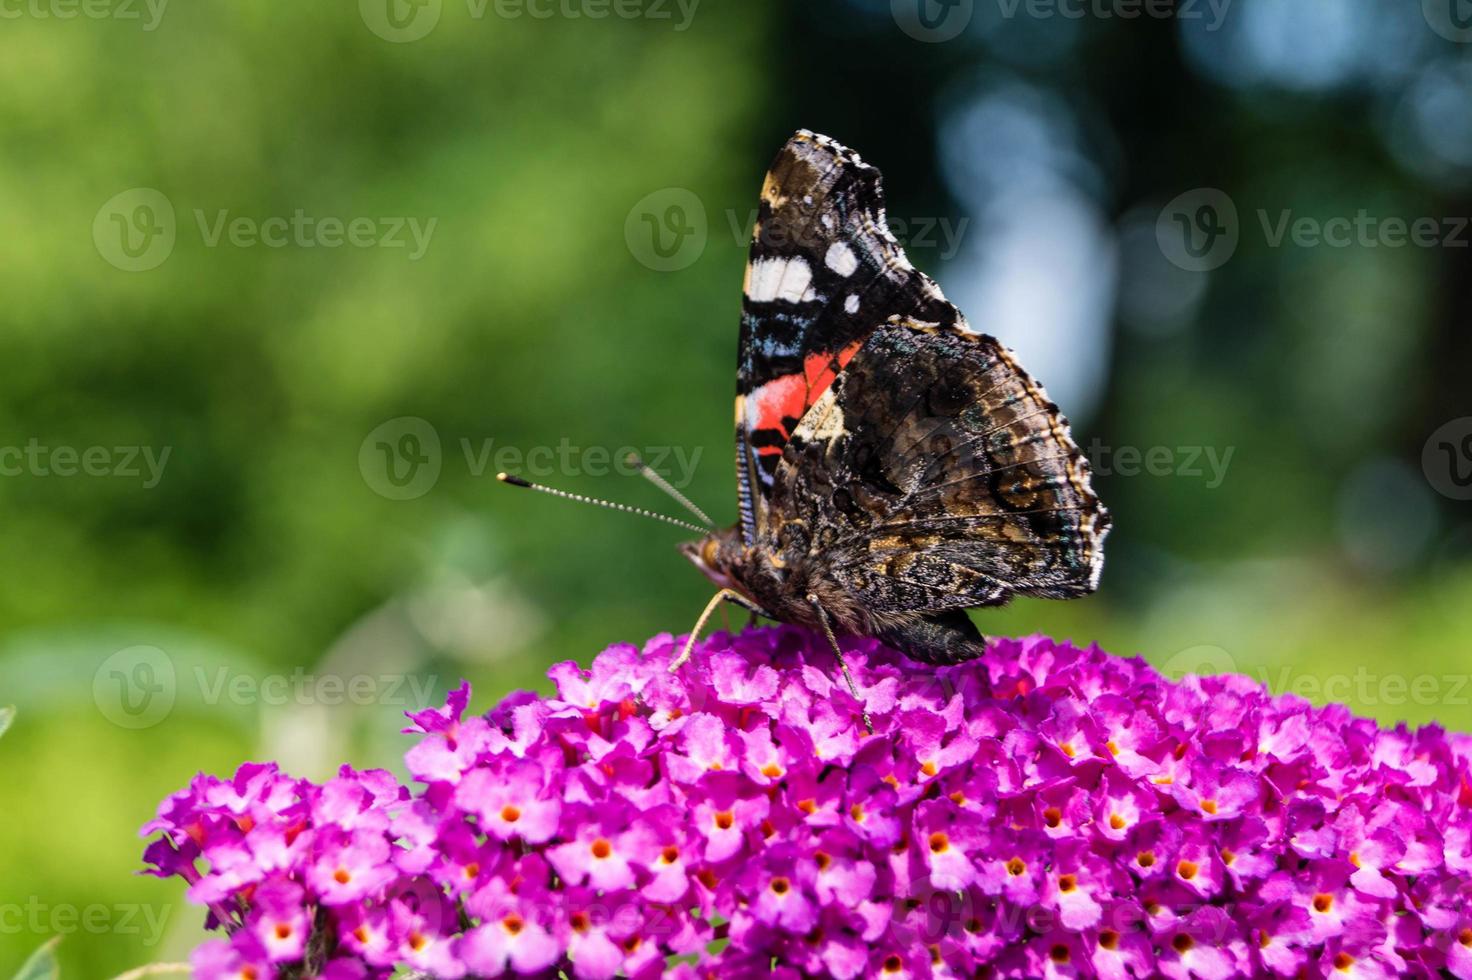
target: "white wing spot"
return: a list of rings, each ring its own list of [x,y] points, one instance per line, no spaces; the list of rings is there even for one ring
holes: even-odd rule
[[[825,257],[825,264],[832,270],[841,276],[847,277],[853,274],[858,268],[858,259],[854,252],[845,242],[835,242],[829,248]]]
[[[760,302],[780,301],[795,303],[802,301],[808,293],[812,282],[812,272],[806,260],[800,257],[759,259],[750,264],[746,295],[750,300]]]
[[[856,294],[850,294],[846,299],[844,308],[848,314],[853,314],[858,311],[860,304],[859,296]]]

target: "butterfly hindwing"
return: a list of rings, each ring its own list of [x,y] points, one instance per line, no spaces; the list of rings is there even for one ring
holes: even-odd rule
[[[775,474],[771,502],[774,548],[781,550],[799,535],[830,578],[851,593],[876,619],[999,604],[1016,594],[1062,599],[1087,593],[1096,587],[1109,517],[1090,487],[1088,464],[1055,405],[994,338],[897,317],[875,329],[791,435]]]
[[[873,329],[895,315],[909,315],[932,322],[950,323],[960,316],[930,279],[914,269],[887,228],[879,173],[854,152],[825,137],[801,131],[782,148],[767,175],[762,192],[745,280],[739,355],[736,411],[739,494],[743,536],[750,546],[766,528],[767,499],[783,449],[800,419],[825,391]]]

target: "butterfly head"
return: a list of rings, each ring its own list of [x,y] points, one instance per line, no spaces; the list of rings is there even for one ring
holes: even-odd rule
[[[681,553],[707,577],[721,588],[737,588],[735,571],[741,563],[745,548],[739,536],[738,529],[734,527],[710,533],[700,540],[679,545]]]

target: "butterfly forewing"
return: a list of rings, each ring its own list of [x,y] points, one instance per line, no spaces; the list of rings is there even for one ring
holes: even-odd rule
[[[852,151],[827,138],[803,130],[781,149],[764,182],[745,281],[738,368],[737,421],[737,463],[743,537],[750,546],[767,528],[767,502],[781,453],[801,418],[820,397],[873,329],[897,313],[932,322],[956,323],[960,316],[930,280],[913,268],[887,228],[879,173]]]

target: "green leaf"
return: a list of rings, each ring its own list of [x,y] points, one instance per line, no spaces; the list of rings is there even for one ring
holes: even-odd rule
[[[55,949],[60,940],[59,935],[47,941],[30,957],[15,976],[13,980],[59,980],[59,967],[54,954]],[[0,714],[0,732],[13,715],[13,709],[3,709],[3,714]]]
[[[5,706],[0,708],[0,736],[3,736],[13,722],[16,714],[16,710],[14,706]]]

